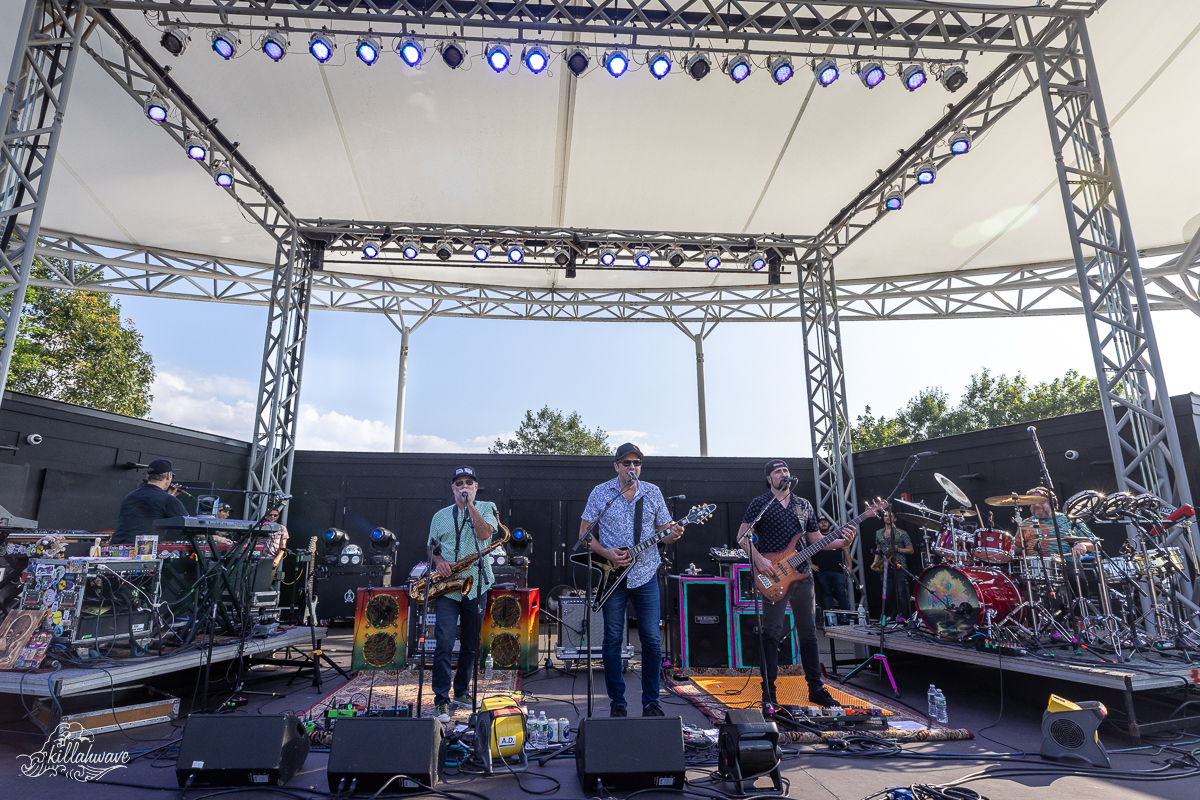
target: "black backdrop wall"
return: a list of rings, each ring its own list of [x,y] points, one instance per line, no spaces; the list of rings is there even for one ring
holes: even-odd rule
[[[431,514],[449,503],[452,467],[465,462],[475,467],[481,478],[480,498],[498,502],[505,525],[523,527],[533,535],[530,584],[545,591],[573,580],[564,560],[578,533],[582,510],[591,487],[614,476],[611,461],[601,457],[362,453],[297,451],[293,495],[288,521],[293,547],[300,548],[329,525],[343,528],[366,550],[370,530],[379,524],[396,531],[401,545],[395,580],[402,582],[413,564],[422,559]],[[183,482],[225,490],[244,488],[249,445],[244,442],[7,392],[0,414],[0,505],[17,515],[37,519],[41,526],[99,530],[113,527],[122,496],[137,485],[140,472],[123,466],[164,456],[178,466]],[[899,490],[939,508],[945,495],[932,477],[936,471],[948,476],[988,515],[983,497],[1027,489],[1040,483],[1040,469],[1025,425],[1015,425],[855,455],[859,501],[890,493],[907,459],[914,452],[933,450],[939,455],[924,458]],[[760,458],[647,457],[642,476],[670,495],[686,494],[688,499],[675,503],[677,517],[695,503],[716,503],[718,511],[705,526],[692,528],[670,555],[676,571],[691,563],[710,571],[708,547],[731,544],[747,502],[764,490],[762,467],[768,457],[785,457],[800,480],[798,492],[813,497],[811,461],[782,454],[765,454]],[[1060,498],[1086,488],[1113,491],[1115,480],[1100,412],[1088,412],[1036,423]],[[1200,395],[1185,395],[1172,398],[1193,495],[1200,498]],[[1124,541],[1124,530],[1097,530],[1111,550]],[[996,527],[1012,528],[1004,509],[994,509]],[[877,600],[878,585],[868,570],[868,594]],[[867,523],[862,533],[872,542],[877,524]],[[26,444],[30,433],[42,435],[42,444]],[[226,495],[238,510],[241,495]],[[1078,451],[1078,458],[1067,459],[1067,450]],[[919,544],[919,531],[907,526]]]

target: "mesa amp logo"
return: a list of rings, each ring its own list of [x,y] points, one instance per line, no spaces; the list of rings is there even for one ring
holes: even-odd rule
[[[713,625],[721,623],[721,617],[714,615],[694,615],[692,618],[694,624],[703,625]]]

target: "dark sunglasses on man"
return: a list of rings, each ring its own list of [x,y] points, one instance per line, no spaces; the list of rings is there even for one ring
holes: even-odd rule
[[[638,467],[642,464],[641,460],[623,460],[619,462],[622,466],[629,467]]]
[[[462,479],[458,479],[454,481],[453,485],[460,488],[462,487],[474,485],[476,480],[469,478],[464,478]]]

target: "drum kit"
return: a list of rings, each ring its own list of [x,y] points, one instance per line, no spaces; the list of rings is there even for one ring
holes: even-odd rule
[[[1189,562],[1192,574],[1200,575],[1200,566],[1185,527],[1170,535],[1164,525],[1165,503],[1153,495],[1103,494],[1089,490],[1070,497],[1055,520],[1039,518],[1021,511],[1048,503],[1041,493],[988,496],[986,506],[1012,509],[1012,529],[997,527],[993,511],[985,517],[960,488],[937,472],[934,476],[947,495],[940,510],[905,500],[892,501],[895,515],[925,531],[922,572],[914,578],[914,602],[920,621],[941,639],[962,642],[978,637],[1035,650],[1055,644],[1100,648],[1121,658],[1136,649],[1200,646],[1200,615],[1190,596]],[[1109,557],[1085,525],[1089,522],[1126,522],[1132,533],[1121,554]],[[1170,519],[1184,518],[1178,511]]]

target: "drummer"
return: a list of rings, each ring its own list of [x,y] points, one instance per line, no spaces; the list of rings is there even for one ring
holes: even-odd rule
[[[1049,503],[1050,491],[1044,487],[1036,487],[1027,491],[1026,495],[1035,495],[1045,498],[1043,502],[1031,505],[1032,517],[1023,521],[1022,526],[1030,524],[1050,527],[1050,535],[1042,537],[1043,555],[1060,554],[1057,539],[1053,533],[1053,519],[1057,518],[1059,530],[1062,536],[1086,537],[1091,541],[1079,541],[1070,546],[1070,551],[1074,556],[1078,557],[1097,550],[1096,537],[1084,523],[1072,520],[1061,512],[1054,514]],[[1028,531],[1024,543],[1027,554],[1033,554],[1034,542]]]

